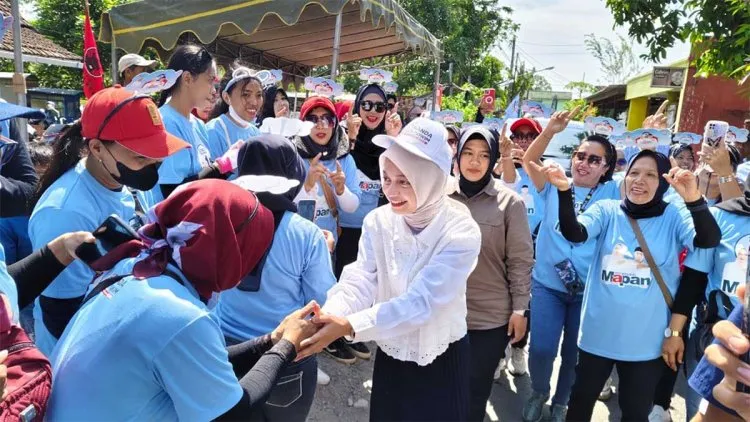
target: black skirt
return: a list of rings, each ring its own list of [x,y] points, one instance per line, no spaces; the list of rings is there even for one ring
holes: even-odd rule
[[[410,421],[467,421],[469,404],[469,373],[470,353],[468,336],[465,337],[451,344],[445,352],[428,365],[420,366],[416,363],[397,360],[389,356],[378,348],[374,366],[370,418],[371,422]]]

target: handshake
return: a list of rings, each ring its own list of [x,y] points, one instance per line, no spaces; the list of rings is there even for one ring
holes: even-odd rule
[[[328,345],[340,337],[353,335],[353,330],[349,322],[346,318],[323,313],[320,307],[314,300],[304,307],[288,315],[270,335],[274,344],[283,339],[294,344],[297,354],[296,362],[320,352]]]

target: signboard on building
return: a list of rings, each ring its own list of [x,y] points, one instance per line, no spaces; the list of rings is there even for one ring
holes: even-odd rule
[[[654,67],[652,72],[651,85],[652,88],[681,88],[686,74],[686,68],[678,67]]]

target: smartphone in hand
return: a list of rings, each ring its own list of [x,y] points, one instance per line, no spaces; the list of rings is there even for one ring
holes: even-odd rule
[[[314,222],[315,213],[316,205],[316,200],[305,199],[307,200],[300,200],[297,207],[298,209],[298,214],[309,221]]]
[[[712,120],[707,122],[704,131],[703,142],[707,145],[715,148],[719,146],[721,142],[725,137],[727,133],[729,128],[729,124],[724,121],[720,121]]]
[[[119,216],[112,214],[92,233],[95,239],[95,243],[82,243],[75,251],[77,257],[86,263],[90,265],[116,247],[129,241],[138,239],[138,234],[124,221]]]
[[[485,89],[482,97],[480,101],[480,109],[490,109],[495,110],[495,91],[494,87],[489,89]]]

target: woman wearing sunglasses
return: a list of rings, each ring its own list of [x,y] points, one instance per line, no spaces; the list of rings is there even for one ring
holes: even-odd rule
[[[356,175],[355,182],[361,191],[359,208],[352,212],[342,212],[341,217],[341,234],[337,244],[335,268],[335,272],[338,277],[345,266],[356,260],[362,225],[365,216],[378,206],[386,202],[381,190],[379,158],[384,149],[371,142],[374,136],[387,134],[394,137],[401,131],[402,123],[398,115],[387,111],[386,94],[378,84],[371,84],[361,87],[356,97],[352,113],[347,120],[349,140],[354,143],[351,154],[356,166]]]
[[[257,420],[261,418],[260,410],[283,368],[295,358],[299,343],[317,330],[306,318],[316,304],[312,302],[300,310],[291,314],[269,334],[227,348],[220,327],[207,305],[212,296],[234,287],[255,268],[271,244],[274,227],[274,215],[250,192],[223,180],[201,180],[181,187],[153,209],[154,222],[142,228],[139,238],[116,249],[95,263],[100,274],[50,359],[55,375],[48,410],[49,420]]]
[[[532,384],[532,393],[524,408],[523,420],[534,422],[541,420],[543,408],[550,395],[550,383],[554,362],[560,349],[561,365],[552,405],[552,419],[556,421],[564,420],[571,389],[573,384],[577,357],[577,341],[584,285],[593,258],[595,242],[587,242],[575,247],[563,237],[559,230],[559,220],[556,212],[546,212],[541,220],[537,241],[536,262],[533,269],[530,314],[531,329],[529,367]],[[571,163],[572,183],[574,187],[576,210],[580,214],[601,199],[620,199],[620,186],[612,180],[616,155],[614,146],[604,137],[593,135],[585,139],[574,152]],[[556,210],[558,206],[557,192],[539,168],[540,160],[554,135],[562,132],[567,126],[574,112],[557,112],[550,119],[546,127],[527,149],[523,159],[523,165],[546,210]],[[562,349],[559,343],[563,335]]]
[[[670,327],[670,312],[677,289],[695,288],[690,283],[680,284],[679,254],[683,249],[714,248],[721,242],[721,231],[699,191],[695,177],[687,170],[671,167],[669,159],[658,151],[642,150],[631,159],[624,179],[625,193],[624,199],[599,201],[577,216],[570,182],[559,166],[547,165],[541,170],[556,188],[559,199],[560,231],[567,240],[576,244],[593,241],[595,245],[586,284],[578,345],[578,361],[567,421],[591,421],[595,402],[615,365],[619,376],[619,401],[623,421],[645,421],[649,418],[657,385],[663,374],[666,358],[662,353],[663,339],[680,335],[680,331]],[[664,202],[663,197],[670,184],[683,199],[691,216],[690,220],[685,219],[679,208]],[[614,250],[619,246],[624,252],[617,263],[613,263]]]
[[[221,85],[221,96],[212,114],[212,119],[206,126],[208,134],[208,145],[211,153],[211,157],[215,160],[223,155],[238,141],[243,141],[261,134],[255,124],[256,118],[264,104],[262,81],[256,75],[256,73],[245,67],[237,67],[231,74],[224,78]]]

